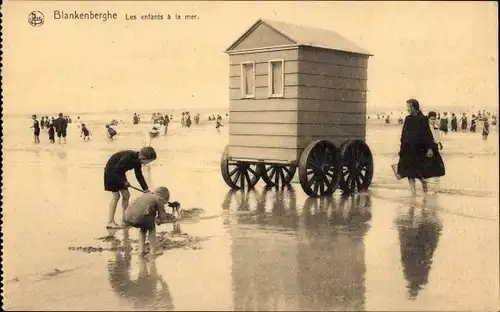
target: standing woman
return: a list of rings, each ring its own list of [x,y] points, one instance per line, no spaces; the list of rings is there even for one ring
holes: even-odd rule
[[[445,176],[445,167],[434,140],[430,127],[428,117],[424,116],[420,110],[419,102],[415,99],[411,99],[407,101],[407,106],[409,114],[405,119],[402,132],[400,150],[399,154],[398,173],[402,178],[408,178],[412,194],[416,196],[416,187],[415,178],[421,181],[424,192],[428,192],[427,178]]]

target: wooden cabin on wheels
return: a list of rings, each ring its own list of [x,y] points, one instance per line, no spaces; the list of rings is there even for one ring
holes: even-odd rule
[[[225,51],[229,56],[229,84],[230,104],[229,143],[221,157],[221,172],[225,182],[233,189],[251,188],[262,178],[267,185],[278,187],[289,184],[298,169],[300,183],[305,193],[312,197],[332,194],[339,186],[345,192],[355,192],[367,189],[371,183],[374,168],[371,151],[365,142],[366,124],[367,68],[369,53],[335,32],[268,20],[259,20]]]

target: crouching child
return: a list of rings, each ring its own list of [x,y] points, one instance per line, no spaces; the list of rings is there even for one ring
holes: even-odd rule
[[[168,189],[164,187],[159,187],[155,189],[153,193],[147,193],[141,196],[131,203],[125,211],[125,220],[126,224],[140,229],[139,238],[139,254],[145,254],[146,252],[145,248],[146,236],[147,236],[150,246],[150,251],[153,256],[164,254],[158,248],[156,238],[156,226],[165,223],[172,223],[175,218],[174,216],[166,213],[164,206],[167,205],[176,209],[180,206],[178,202],[169,203],[170,193]]]

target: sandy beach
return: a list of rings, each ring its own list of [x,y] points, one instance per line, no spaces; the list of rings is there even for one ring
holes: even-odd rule
[[[115,150],[140,148],[144,132],[151,124],[116,126],[120,134],[113,143],[105,139],[104,121],[96,116],[86,116],[89,127],[94,134],[90,142],[82,142],[75,124],[70,124],[67,145],[49,144],[47,132],[42,132],[40,145],[32,145],[28,119],[4,119],[3,172],[3,252],[4,310],[356,310],[499,310],[499,277],[498,132],[494,130],[487,141],[482,141],[480,133],[450,133],[443,139],[446,174],[434,188],[439,194],[425,196],[421,193],[412,201],[406,180],[395,180],[390,165],[395,163],[401,126],[396,124],[385,125],[382,120],[367,122],[367,141],[374,155],[375,173],[370,192],[342,198],[338,190],[332,198],[308,199],[296,181],[287,189],[281,191],[265,189],[262,181],[252,192],[231,192],[222,180],[219,163],[221,154],[228,141],[227,126],[217,133],[212,123],[202,120],[202,125],[183,129],[175,118],[166,135],[152,141],[159,158],[143,170],[150,186],[166,186],[185,209],[198,208],[204,211],[199,215],[181,222],[181,231],[200,241],[196,244],[169,250],[154,260],[142,261],[133,247],[138,235],[136,228],[107,233],[105,226],[110,195],[103,190],[102,174],[105,161]],[[103,252],[86,252],[68,249],[77,246],[103,248]],[[113,244],[132,245],[130,250],[108,251]],[[118,241],[108,242],[96,239],[113,233]],[[171,231],[172,225],[166,224],[159,227],[159,231]],[[133,199],[140,195],[131,189]],[[132,173],[129,180],[137,184]]]

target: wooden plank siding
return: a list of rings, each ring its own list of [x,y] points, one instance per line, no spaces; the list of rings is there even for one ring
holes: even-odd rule
[[[349,67],[345,66],[319,62],[316,61],[300,60],[298,66],[298,71],[301,75],[304,74],[321,75],[319,76],[342,78],[358,79],[367,80],[367,71],[365,68],[357,67]],[[294,63],[292,60],[288,63]]]
[[[363,91],[358,91],[338,89],[328,88],[323,88],[303,86],[284,86],[284,98],[297,98],[315,100],[325,100],[345,102],[366,102],[366,93]],[[265,99],[269,98],[268,90],[268,86],[256,86],[254,97],[256,99]],[[241,91],[239,88],[229,89],[230,100],[242,99]],[[248,98],[245,100],[252,100],[252,98]]]
[[[341,65],[335,65],[308,61],[290,60],[285,60],[285,74],[302,74],[316,75],[333,78],[341,78],[357,80],[367,80],[367,69],[356,67],[348,67]],[[268,71],[268,61],[256,62],[256,76],[261,75],[267,75]],[[241,63],[229,64],[229,77],[241,77]],[[251,57],[246,60],[252,61]]]
[[[365,125],[366,122],[364,114],[356,113],[346,114],[342,112],[325,112],[303,111],[299,113],[298,111],[267,111],[239,112],[233,111],[230,115],[230,123],[244,123],[257,124],[256,127],[260,124],[299,124],[334,125]]]
[[[354,67],[367,68],[368,66],[368,56],[364,55],[355,54],[347,52],[324,49],[311,47],[302,47],[299,52],[299,59],[305,61],[309,61],[328,64],[339,65]]]
[[[236,99],[230,100],[230,107],[229,111],[231,115],[232,112],[260,112],[264,113],[270,111],[298,111],[298,99],[289,98],[285,99],[281,98],[274,98],[270,99],[266,98],[264,99],[255,99],[251,100],[245,99]]]
[[[347,78],[330,77],[310,74],[286,73],[284,75],[284,86],[306,86],[324,88],[351,90],[361,90],[366,91],[367,87],[367,80],[352,78],[345,79]],[[264,74],[255,75],[255,83],[256,87],[268,87],[268,73]],[[234,76],[229,78],[229,89],[239,89],[241,86],[241,76]]]
[[[251,147],[233,146],[229,145],[229,155],[235,159],[244,160],[255,160],[269,163],[274,161],[278,162],[293,163],[293,162],[297,163],[299,158],[302,151],[301,149],[287,149],[275,148],[255,147]]]
[[[355,138],[364,138],[364,126],[356,125],[351,125],[349,126],[340,126],[321,129],[323,132],[318,131],[318,134],[283,135],[240,135],[232,134],[229,138],[229,145],[231,146],[263,148],[282,149],[303,149],[310,141],[325,138],[335,141],[341,140],[345,141]],[[312,133],[312,128],[308,131],[303,131]]]

